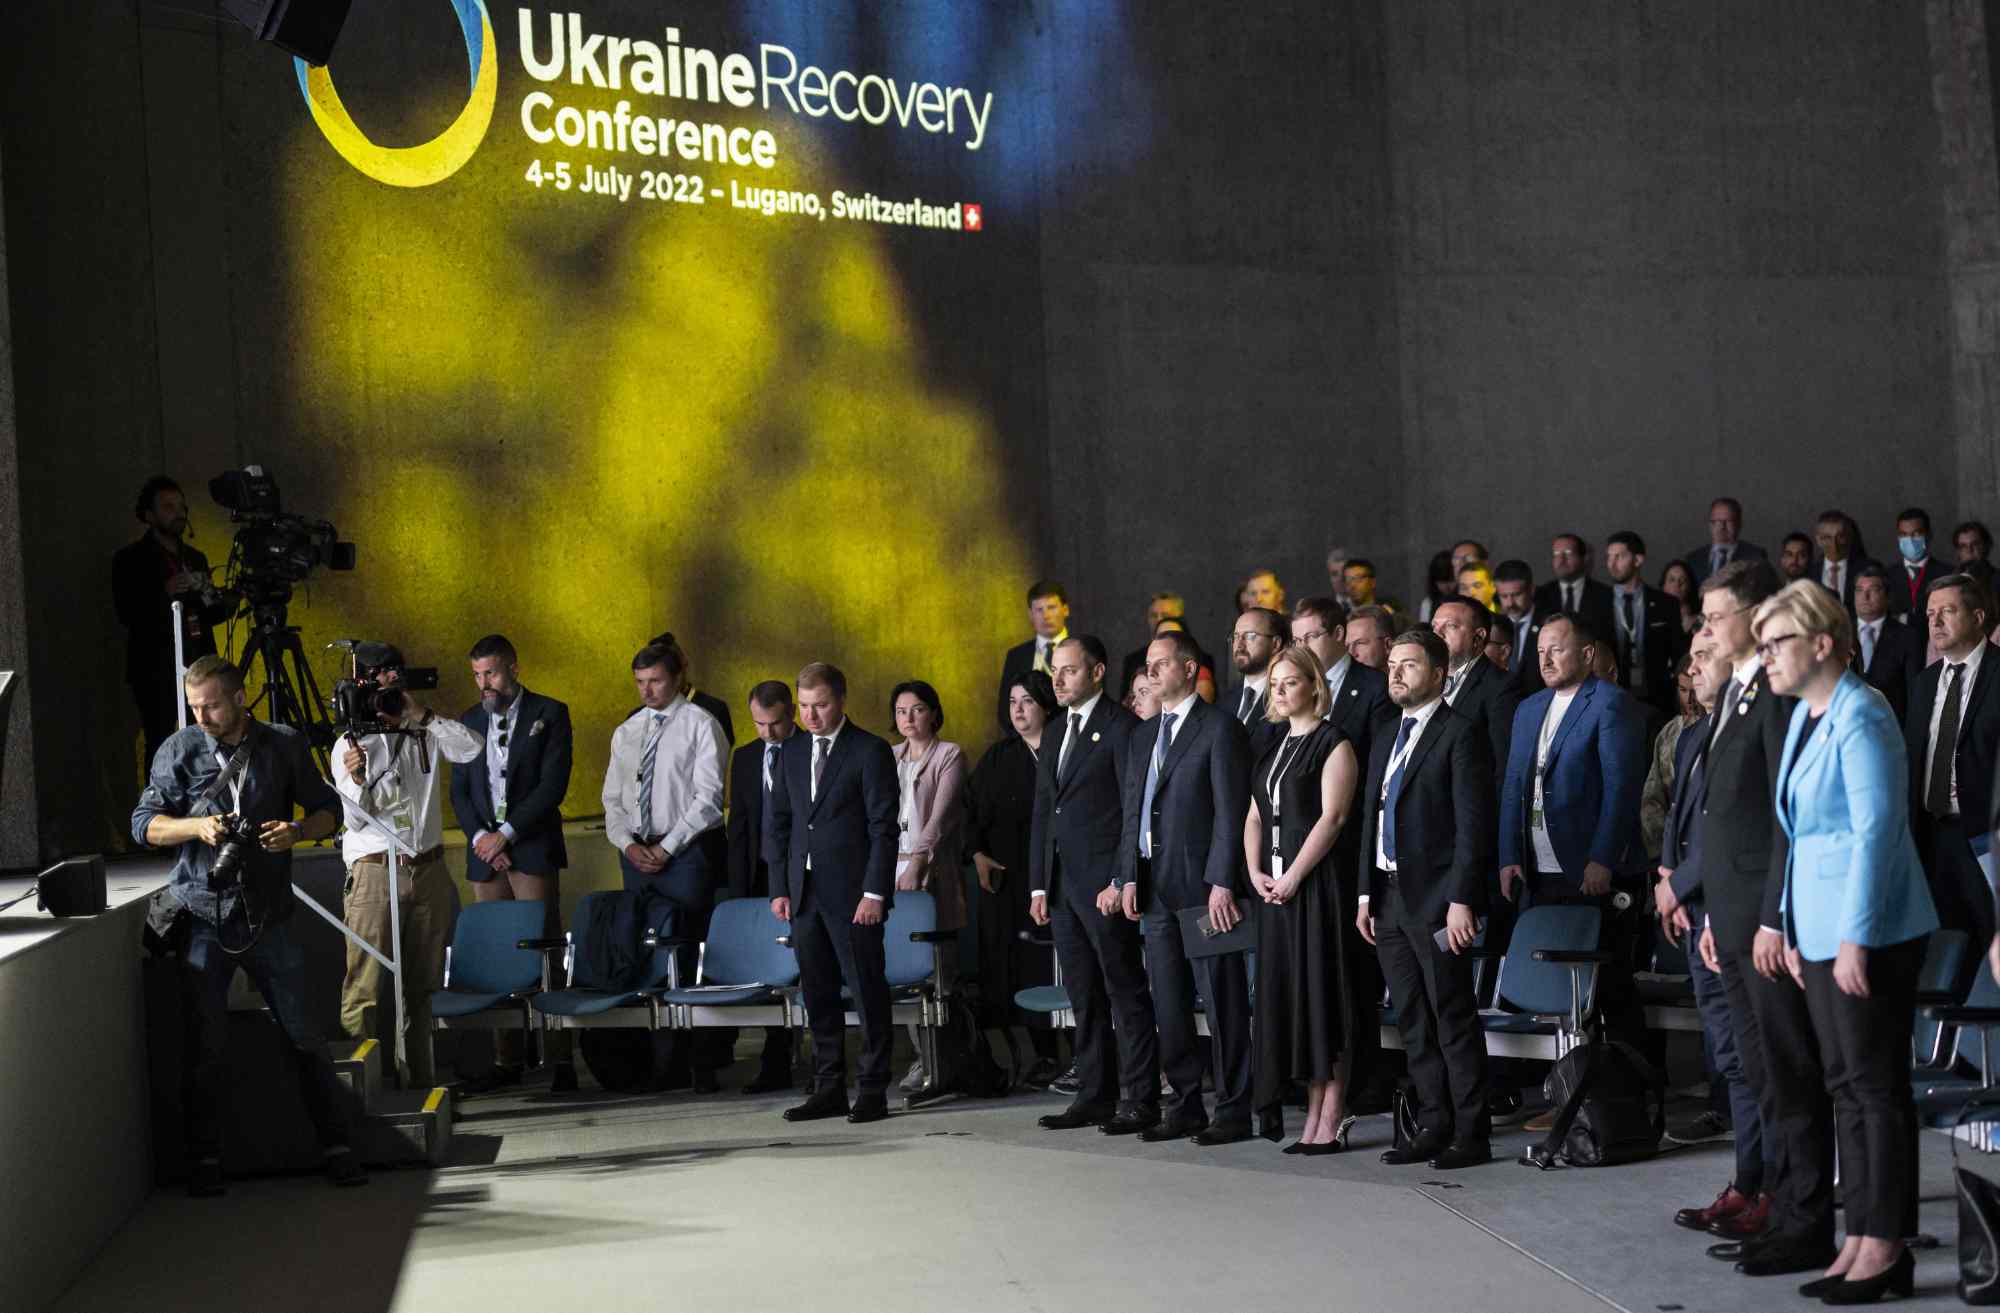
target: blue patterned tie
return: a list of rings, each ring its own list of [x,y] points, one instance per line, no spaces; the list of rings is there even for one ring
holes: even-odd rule
[[[1406,757],[1396,768],[1389,780],[1383,808],[1382,831],[1383,854],[1390,863],[1397,862],[1396,829],[1396,809],[1408,762]],[[1392,759],[1402,752],[1418,722],[1415,717],[1404,717],[1392,749]]]
[[[1155,751],[1152,755],[1143,795],[1141,823],[1140,854],[1150,860],[1152,853],[1151,819],[1152,807],[1157,793],[1160,773],[1171,744],[1172,727],[1177,717],[1171,712],[1162,715],[1162,724]]]
[[[658,731],[665,718],[664,713],[655,712],[652,716],[653,732],[643,755],[638,778],[640,835],[642,839],[649,841],[655,838],[652,822],[652,799],[657,753],[663,735]]]

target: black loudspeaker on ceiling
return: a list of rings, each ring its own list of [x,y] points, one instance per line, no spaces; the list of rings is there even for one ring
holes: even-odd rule
[[[327,64],[353,0],[223,0],[223,7],[262,41],[269,42],[315,66]]]

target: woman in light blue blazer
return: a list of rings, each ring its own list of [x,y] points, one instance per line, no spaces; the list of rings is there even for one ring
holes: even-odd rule
[[[1846,1242],[1824,1276],[1800,1288],[1830,1303],[1867,1303],[1890,1291],[1909,1295],[1915,1261],[1901,1241],[1916,1213],[1916,1123],[1908,1071],[1916,988],[1930,932],[1939,924],[1908,824],[1908,779],[1903,734],[1884,698],[1851,671],[1852,623],[1839,599],[1815,582],[1798,580],[1762,604],[1754,620],[1758,649],[1774,693],[1797,698],[1780,767],[1775,808],[1790,844],[1781,906],[1789,970],[1805,993],[1835,1114],[1847,1227]]]

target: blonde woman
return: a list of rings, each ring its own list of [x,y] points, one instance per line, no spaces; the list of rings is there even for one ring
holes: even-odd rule
[[[1323,667],[1310,649],[1301,645],[1282,649],[1269,666],[1267,719],[1284,728],[1255,760],[1251,775],[1253,805],[1246,818],[1244,844],[1248,872],[1258,901],[1254,1104],[1266,1125],[1281,1125],[1285,1087],[1294,1080],[1307,1084],[1306,1126],[1287,1153],[1315,1156],[1343,1151],[1352,1118],[1346,1115],[1344,1098],[1357,1026],[1378,1024],[1355,997],[1344,947],[1333,853],[1350,817],[1359,771],[1355,750],[1342,731],[1324,720],[1330,701]]]

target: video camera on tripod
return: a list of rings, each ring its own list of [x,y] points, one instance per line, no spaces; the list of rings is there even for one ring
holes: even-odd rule
[[[290,600],[293,586],[305,581],[317,567],[350,572],[357,566],[356,544],[341,541],[332,523],[283,512],[276,479],[256,464],[240,470],[226,472],[210,480],[210,494],[237,524],[224,585],[255,610],[282,606]]]

